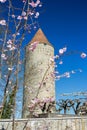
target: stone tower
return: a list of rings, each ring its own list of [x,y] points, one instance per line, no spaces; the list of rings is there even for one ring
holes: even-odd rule
[[[41,100],[41,101],[46,99],[55,98],[55,86],[54,77],[53,79],[52,74],[54,70],[54,64],[50,62],[50,57],[51,59],[54,55],[54,49],[50,42],[49,42],[44,34],[40,28],[36,33],[32,40],[29,43],[26,48],[26,54],[25,71],[24,87],[24,91],[23,108],[23,118],[27,118],[30,115],[29,108],[30,105],[32,100],[37,99]],[[33,43],[36,43],[34,42],[39,42],[34,50],[29,50],[29,49]],[[38,113],[42,113],[41,112],[38,107],[37,109],[34,110]]]

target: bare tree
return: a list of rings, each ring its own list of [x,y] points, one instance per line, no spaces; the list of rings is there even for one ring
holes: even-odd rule
[[[82,115],[87,115],[87,101],[85,101],[79,108],[79,114]]]
[[[68,99],[64,99],[66,100],[63,99],[59,100],[57,103],[56,101],[57,106],[59,106],[58,112],[59,110],[61,110],[59,111],[64,110],[64,115],[65,113],[66,115],[68,108],[69,110],[72,105],[71,103],[70,105],[70,100]]]
[[[71,100],[70,103],[72,106],[74,112],[77,116],[79,113],[79,109],[81,105],[82,101],[79,99],[73,99],[75,100]]]

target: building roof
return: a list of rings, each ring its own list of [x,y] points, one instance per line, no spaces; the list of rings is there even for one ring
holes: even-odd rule
[[[38,41],[40,43],[45,43],[51,46],[53,45],[48,41],[48,40],[42,30],[41,31],[40,27],[32,39],[29,43],[30,44],[36,41]]]

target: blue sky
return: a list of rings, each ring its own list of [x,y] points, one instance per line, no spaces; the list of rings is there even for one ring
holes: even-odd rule
[[[66,45],[68,49],[67,52],[70,51],[75,50],[87,53],[87,1],[85,0],[46,0],[42,0],[43,5],[42,9],[41,14],[38,21],[39,21],[39,26],[41,27],[48,39],[53,45],[55,49],[55,54],[58,54],[58,50]],[[87,58],[85,59],[81,59],[79,54],[75,54],[70,56],[65,56],[63,59],[64,62],[63,65],[58,65],[58,70],[62,73],[67,71],[76,70],[80,68],[83,70],[82,73],[78,72],[70,77],[71,78],[64,78],[56,82],[56,93],[57,99],[62,97],[58,96],[62,93],[74,92],[83,91],[87,91]]]

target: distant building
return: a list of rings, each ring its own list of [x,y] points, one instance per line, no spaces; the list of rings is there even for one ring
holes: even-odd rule
[[[54,49],[50,42],[49,42],[44,34],[40,28],[36,33],[32,40],[29,43],[26,48],[26,54],[25,69],[24,86],[24,91],[23,108],[23,118],[25,118],[29,117],[30,113],[29,110],[29,106],[33,100],[33,99],[37,98],[41,100],[47,100],[47,98],[50,99],[55,97],[55,84],[53,76],[52,77],[54,70],[54,61],[52,64],[50,59],[54,56]],[[38,107],[34,109],[36,113],[41,113],[41,110]],[[36,43],[37,41],[37,45],[35,45],[35,49],[33,51],[32,46],[32,45]],[[30,51],[28,50],[31,49]]]

